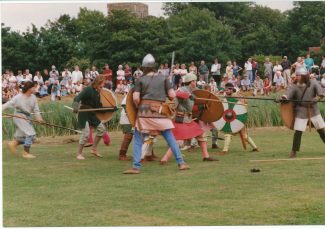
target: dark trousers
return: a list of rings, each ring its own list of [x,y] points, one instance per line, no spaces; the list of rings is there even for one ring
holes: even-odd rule
[[[300,149],[302,133],[303,133],[302,131],[298,131],[296,130],[294,134],[292,149],[292,151],[299,151]],[[325,130],[324,128],[322,129],[317,130],[318,134],[319,132],[320,137],[325,144]]]
[[[212,75],[212,76],[215,81],[217,85],[217,87],[220,87],[221,81],[221,75]]]

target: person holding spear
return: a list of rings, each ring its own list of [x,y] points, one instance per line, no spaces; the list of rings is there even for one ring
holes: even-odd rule
[[[17,150],[17,145],[23,144],[24,148],[22,153],[22,157],[28,159],[32,159],[36,157],[30,153],[30,149],[36,134],[35,130],[30,120],[34,114],[36,121],[40,123],[44,123],[40,112],[35,92],[37,84],[34,82],[27,81],[24,85],[21,92],[9,101],[2,106],[2,111],[3,111],[9,108],[15,108],[13,119],[16,129],[14,139],[8,143],[8,147],[11,153],[15,154]]]

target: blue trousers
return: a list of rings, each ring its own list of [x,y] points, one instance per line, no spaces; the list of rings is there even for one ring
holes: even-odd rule
[[[142,143],[143,145],[142,139],[145,137],[136,129],[135,130],[134,134],[133,151],[133,168],[138,169],[142,168],[141,167],[141,155]],[[161,133],[168,145],[171,149],[175,158],[176,158],[177,164],[183,164],[185,163],[182,157],[179,147],[171,130],[169,129],[167,130],[161,131]]]

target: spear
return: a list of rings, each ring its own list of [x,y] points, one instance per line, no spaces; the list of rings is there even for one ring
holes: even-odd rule
[[[271,98],[264,98],[252,97],[248,97],[232,96],[228,96],[218,95],[218,97],[231,98],[246,99],[258,100],[262,100],[275,101],[275,99]],[[284,101],[299,102],[303,102],[312,103],[315,101],[303,100],[299,100],[289,99],[291,100],[286,100]],[[319,102],[325,102],[325,101],[316,101]]]
[[[64,129],[76,132],[78,133],[82,133],[81,131],[70,128],[57,125],[44,122],[38,121],[39,120],[29,119],[21,116],[5,113],[1,113],[7,117],[13,117],[18,118],[29,121],[37,123],[43,125],[45,125],[58,128]]]
[[[83,112],[98,111],[116,111],[116,110],[121,108],[119,107],[105,107],[103,108],[99,108],[83,109],[79,109],[78,112]],[[73,108],[68,106],[63,106],[68,109],[73,110]]]

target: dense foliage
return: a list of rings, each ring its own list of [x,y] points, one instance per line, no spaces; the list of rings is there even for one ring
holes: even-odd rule
[[[33,24],[27,32],[19,33],[2,24],[2,51],[3,69],[11,69],[15,72],[20,69],[29,68],[32,72],[48,68],[53,64],[58,68],[71,67],[75,64],[79,64],[83,69],[93,64],[101,68],[105,62],[109,62],[114,71],[118,65],[127,63],[134,67],[139,63],[144,55],[149,52],[153,54],[159,63],[170,62],[172,51],[176,53],[176,62],[183,62],[187,63],[193,60],[198,63],[202,58],[209,64],[217,57],[223,63],[228,60],[236,60],[241,64],[250,56],[277,56],[288,55],[292,62],[299,55],[306,54],[308,47],[321,46],[324,53],[325,20],[324,16],[325,8],[325,1],[318,2],[295,2],[292,10],[283,13],[279,11],[247,2],[240,2],[164,3],[163,9],[167,17],[149,17],[142,19],[136,17],[127,11],[115,11],[109,17],[100,12],[81,8],[77,17],[73,18],[68,15],[63,15],[54,21],[50,21],[38,30]]]

